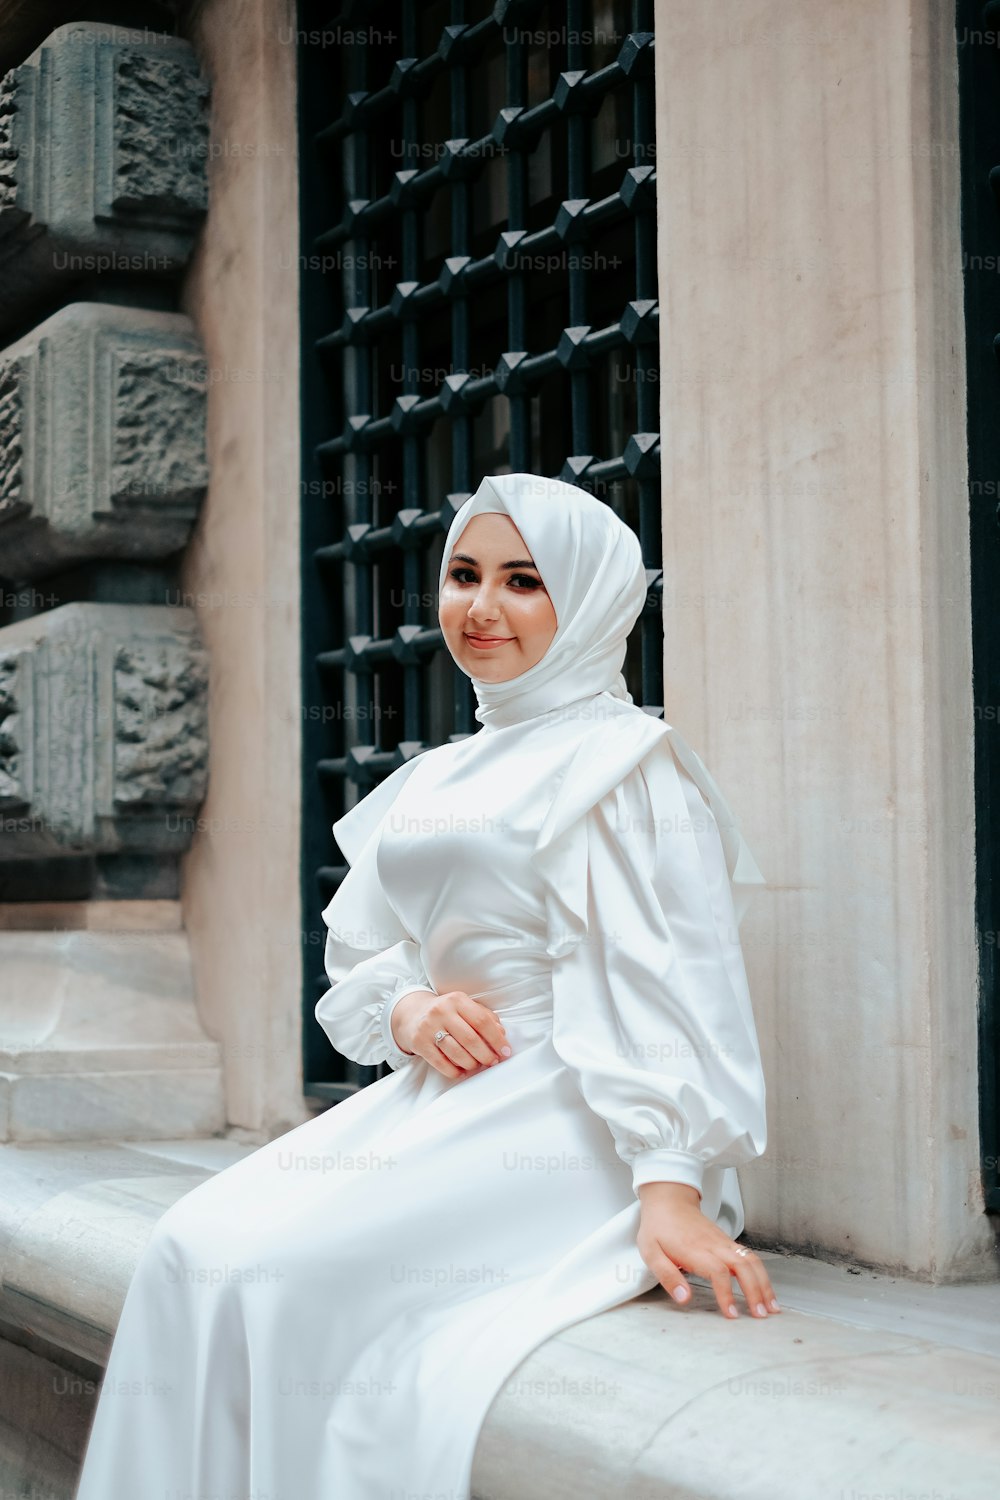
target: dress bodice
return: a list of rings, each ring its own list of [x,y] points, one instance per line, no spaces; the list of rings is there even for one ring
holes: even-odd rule
[[[377,851],[377,870],[385,894],[404,926],[421,943],[421,958],[437,992],[454,988],[473,994],[547,975],[551,963],[546,953],[547,918],[543,884],[531,863],[532,851],[567,758],[565,734],[547,733],[540,723],[527,760],[521,759],[514,779],[504,732],[480,734],[429,753],[416,767],[384,820]]]

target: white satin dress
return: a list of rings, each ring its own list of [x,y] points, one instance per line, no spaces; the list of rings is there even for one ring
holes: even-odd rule
[[[637,1249],[638,1182],[662,1178],[700,1185],[703,1209],[735,1237],[744,1225],[735,1167],[764,1150],[764,1089],[723,844],[700,789],[671,753],[664,725],[617,705],[600,739],[607,790],[581,820],[573,787],[595,776],[594,723],[550,714],[429,750],[398,769],[334,828],[352,867],[325,912],[330,988],[315,1014],[341,1053],[367,1064],[388,1058],[395,1071],[189,1191],[156,1224],[128,1290],[89,1441],[77,1500],[182,1500],[190,1495],[245,1500],[396,1500],[405,1495],[469,1496],[476,1440],[493,1398],[527,1354],[556,1331],[656,1286]],[[414,989],[466,989],[503,1017],[513,1055],[475,1075],[452,1080],[394,1046],[388,1026],[392,1002]],[[690,820],[687,844],[651,822],[670,796]],[[702,861],[697,869],[656,863],[682,845]]]

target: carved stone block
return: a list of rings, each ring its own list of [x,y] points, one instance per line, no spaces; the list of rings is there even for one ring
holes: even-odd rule
[[[209,479],[205,448],[206,363],[192,324],[185,315],[96,303],[72,303],[41,323],[29,334],[0,353],[0,572],[9,579],[30,580],[89,558],[157,560],[185,546]]]
[[[178,854],[188,847],[208,783],[207,694],[208,660],[197,634],[194,612],[182,607],[71,603],[0,630],[0,861],[111,853]]]
[[[82,21],[58,27],[24,63],[8,71],[0,81],[0,323],[20,315],[62,281],[99,276],[168,276],[186,263],[207,204],[208,86],[191,45],[182,39]]]

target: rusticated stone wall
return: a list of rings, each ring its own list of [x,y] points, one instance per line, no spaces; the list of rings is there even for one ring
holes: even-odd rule
[[[153,31],[82,22],[59,26],[0,81],[0,904],[0,1140],[186,1135],[222,1129],[225,1116],[220,1050],[198,1021],[190,956],[180,920],[179,867],[207,790],[209,657],[193,610],[173,603],[181,558],[208,488],[206,359],[194,323],[180,308],[183,280],[208,204],[209,82],[190,42]],[[174,947],[171,972],[156,980],[165,933]],[[73,928],[75,976],[67,972],[67,929]]]

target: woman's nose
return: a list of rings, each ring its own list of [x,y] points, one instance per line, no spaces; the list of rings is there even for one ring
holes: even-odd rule
[[[469,606],[469,615],[477,619],[488,618],[493,619],[497,618],[500,612],[494,589],[487,586],[481,586],[476,592]]]

